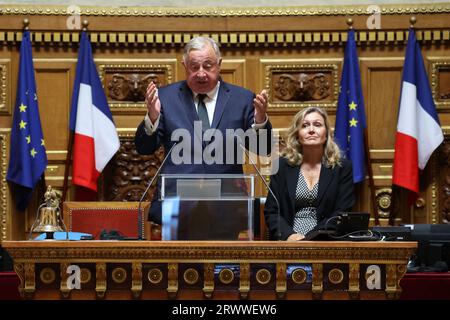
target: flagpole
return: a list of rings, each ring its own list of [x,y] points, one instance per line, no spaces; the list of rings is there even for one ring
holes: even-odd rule
[[[68,187],[68,178],[70,167],[72,163],[71,161],[73,150],[74,137],[74,133],[73,131],[69,129],[69,138],[68,142],[67,153],[65,163],[64,179],[63,186],[62,203],[64,203],[66,199],[67,195]],[[82,22],[83,26],[82,31],[87,31],[87,27],[89,23],[86,19]]]
[[[369,147],[368,146],[368,131],[366,127],[364,130],[364,138],[365,144],[364,142],[365,148],[366,162],[368,171],[369,181],[369,185],[371,200],[371,208],[374,214],[374,221],[376,226],[380,225],[378,212],[376,204],[375,187],[373,176],[373,172],[371,164]]]
[[[40,188],[39,186],[37,193],[38,199],[40,199],[42,194],[44,192],[45,192],[47,187],[46,186],[45,173],[45,169],[41,176],[39,184]],[[30,23],[29,19],[25,18],[24,20],[23,18],[23,30],[25,31],[29,31],[29,23]],[[43,192],[42,191],[43,189]],[[38,201],[39,203],[39,200]]]

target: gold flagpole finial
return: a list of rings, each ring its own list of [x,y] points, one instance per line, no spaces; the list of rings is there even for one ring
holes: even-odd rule
[[[24,30],[29,30],[29,24],[30,22],[28,18],[24,18],[26,19],[23,19],[23,26]]]
[[[83,26],[82,30],[85,31],[87,31],[87,28],[89,24],[88,20],[83,20],[82,24]]]
[[[414,28],[414,24],[417,22],[417,18],[415,16],[411,16],[410,19],[410,27],[413,28]]]
[[[348,18],[346,22],[348,26],[349,29],[353,29],[353,20],[352,18]]]

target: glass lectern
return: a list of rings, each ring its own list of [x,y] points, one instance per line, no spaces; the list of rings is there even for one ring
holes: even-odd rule
[[[161,188],[160,201],[162,201],[162,240],[253,240],[254,175],[234,174],[209,175],[187,174],[178,175],[170,174],[161,174]]]

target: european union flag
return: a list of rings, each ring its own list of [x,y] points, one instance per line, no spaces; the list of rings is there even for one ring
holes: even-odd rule
[[[43,174],[48,163],[39,114],[33,63],[32,58],[32,50],[29,31],[24,31],[20,49],[20,58],[18,82],[16,100],[12,125],[11,133],[10,154],[9,165],[6,179],[16,185],[14,191],[17,208],[22,211],[28,206],[31,196],[33,190]]]
[[[342,151],[346,156],[346,158],[351,160],[353,164],[353,182],[357,183],[365,179],[365,174],[364,130],[366,126],[365,110],[364,105],[356,46],[354,30],[349,30],[345,52],[340,91],[337,108],[335,130],[335,139]]]

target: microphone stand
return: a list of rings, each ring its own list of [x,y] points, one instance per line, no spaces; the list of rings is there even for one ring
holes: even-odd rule
[[[150,188],[158,177],[161,170],[167,160],[173,149],[178,143],[180,141],[176,141],[169,150],[158,169],[145,190],[139,201],[138,210],[138,240],[143,240],[142,229],[141,224],[142,226],[142,216],[141,209],[142,203],[144,199]]]
[[[256,165],[251,158],[251,157],[248,151],[242,144],[243,143],[239,143],[239,146],[242,148],[249,159],[250,162],[268,190],[274,199],[276,203],[277,207],[277,227],[278,235],[277,233],[278,240],[281,240],[281,231],[280,226],[281,228],[281,223],[280,218],[281,220],[280,207],[279,202],[277,198],[272,190],[259,170]]]

